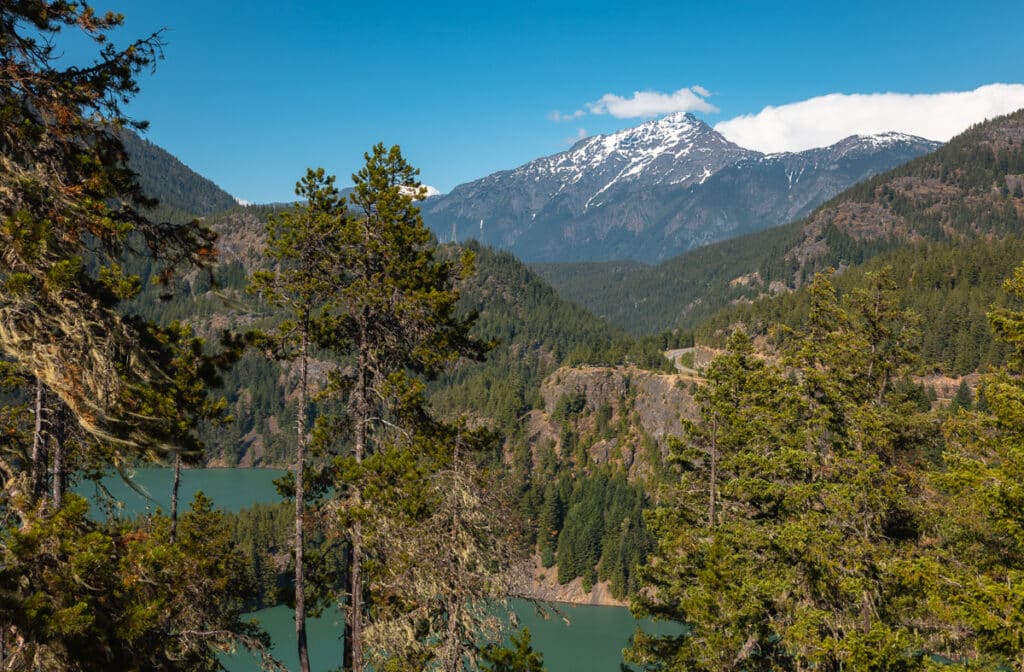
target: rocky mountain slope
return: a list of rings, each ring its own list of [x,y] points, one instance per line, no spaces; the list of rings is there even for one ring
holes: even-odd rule
[[[526,434],[531,445],[538,446],[545,442],[552,442],[560,460],[581,462],[577,466],[610,464],[620,467],[634,479],[647,479],[661,467],[668,450],[668,437],[682,435],[681,418],[696,419],[697,407],[691,393],[699,378],[687,374],[654,372],[631,366],[607,367],[599,366],[561,367],[545,379],[540,388],[543,406],[530,412],[526,422]],[[566,446],[564,430],[568,426],[578,440],[574,447]],[[580,407],[575,412],[565,413],[564,406],[575,402]],[[586,454],[573,455],[574,448],[584,450]]]
[[[792,220],[859,180],[935,149],[939,143],[901,134],[848,138],[830,147],[795,153],[768,155],[738,147],[691,114],[675,114],[615,133],[587,138],[563,152],[459,186],[446,195],[430,199],[423,204],[424,218],[441,237],[475,238],[510,251],[526,261],[554,261],[632,259],[656,262],[695,247]]]

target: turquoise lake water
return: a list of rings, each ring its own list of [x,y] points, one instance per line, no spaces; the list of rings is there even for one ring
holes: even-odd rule
[[[549,618],[538,615],[529,603],[517,601],[513,605],[519,620],[519,627],[529,627],[533,648],[543,654],[545,668],[550,672],[619,672],[622,661],[621,650],[627,646],[638,622],[623,607],[552,605],[560,614],[549,613]],[[339,666],[341,661],[342,616],[336,609],[322,617],[307,621],[307,634],[310,645],[310,663],[313,672],[326,672]],[[292,671],[298,668],[294,628],[293,612],[284,605],[261,611],[254,615],[274,640],[274,655]],[[244,651],[224,660],[229,672],[257,672],[259,668],[255,657]],[[675,632],[679,629],[661,624],[644,623],[643,628],[648,631],[662,633]]]
[[[196,492],[200,490],[213,499],[216,508],[232,512],[261,503],[280,501],[272,482],[284,474],[284,470],[270,469],[183,469],[179,494],[179,506],[182,511],[187,510]],[[111,475],[100,481],[114,498],[123,503],[122,515],[131,516],[160,509],[165,513],[169,511],[170,495],[173,473],[172,469],[146,467],[129,471],[135,488],[129,486],[120,475]],[[94,503],[103,500],[97,494],[95,486],[90,482],[85,482],[74,488],[78,493],[91,499]]]
[[[513,604],[521,626],[531,630],[533,648],[544,654],[544,663],[548,672],[618,672],[622,661],[621,652],[627,645],[638,623],[626,609],[619,607],[552,605],[560,614],[549,613],[549,619],[539,615],[531,605],[521,601]],[[234,512],[258,503],[280,501],[272,481],[284,474],[282,470],[260,469],[183,469],[180,494],[181,508],[186,510],[196,491],[201,490],[213,499],[215,507]],[[160,508],[166,512],[169,508],[172,470],[164,468],[141,468],[133,471],[133,482],[141,494],[125,483],[120,476],[109,476],[102,482],[113,496],[124,503],[123,514],[131,516]],[[308,622],[311,664],[314,672],[325,672],[339,666],[341,658],[341,615],[336,609]],[[291,670],[297,669],[293,612],[284,605],[263,610],[253,615],[273,638],[275,655]],[[254,658],[245,651],[223,661],[231,672],[255,672],[259,669]],[[644,630],[663,633],[677,631],[671,625],[644,623]],[[76,488],[78,492],[96,501],[94,485],[87,483]]]

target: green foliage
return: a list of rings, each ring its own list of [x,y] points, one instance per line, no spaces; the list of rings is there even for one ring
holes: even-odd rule
[[[962,380],[950,405],[950,412],[955,413],[958,409],[963,409],[968,411],[972,410],[974,403],[973,395],[965,380]]]
[[[135,449],[152,448],[145,409],[140,407],[140,391],[161,380],[157,354],[147,349],[141,321],[118,312],[119,302],[136,291],[136,281],[121,269],[132,258],[148,257],[158,278],[169,279],[178,267],[208,262],[213,233],[197,223],[179,224],[152,221],[142,209],[153,204],[125,164],[127,157],[119,130],[145,127],[124,115],[122,108],[138,90],[136,77],[161,57],[162,41],[157,33],[119,49],[109,37],[124,23],[121,14],[97,12],[85,3],[61,3],[33,0],[0,7],[4,37],[0,42],[0,59],[7,65],[0,77],[0,136],[4,137],[0,180],[6,187],[0,203],[0,243],[6,251],[0,270],[0,284],[8,289],[0,308],[3,353],[58,395],[84,430],[105,440],[115,439]],[[70,32],[97,49],[77,62],[64,58]]]
[[[666,330],[691,330],[733,300],[756,298],[760,290],[751,286],[729,284],[736,277],[756,271],[763,261],[777,259],[795,238],[799,228],[793,224],[696,249],[653,266],[632,262],[593,262],[570,264],[536,264],[531,267],[566,299],[586,308],[615,326],[634,335],[652,334]]]
[[[511,634],[511,647],[501,647],[492,644],[485,647],[481,652],[481,657],[489,667],[485,668],[491,672],[545,672],[542,654],[535,652],[531,645],[531,636],[528,628],[524,628],[519,635]]]
[[[255,337],[280,361],[298,360],[297,404],[294,421],[296,449],[288,495],[293,498],[295,511],[293,545],[294,599],[298,654],[301,669],[308,672],[309,664],[305,625],[306,613],[305,559],[307,503],[305,482],[309,436],[308,402],[310,397],[308,372],[311,344],[318,333],[328,327],[327,311],[333,307],[336,274],[342,272],[346,241],[342,237],[342,226],[347,214],[333,176],[327,176],[322,169],[309,169],[296,185],[295,192],[302,199],[289,210],[270,217],[267,226],[267,252],[278,264],[273,270],[256,271],[253,275],[249,291],[258,292],[271,304],[286,308],[289,314],[271,334],[259,334]]]
[[[133,523],[98,524],[87,520],[88,503],[74,495],[68,496],[63,507],[52,512],[14,507],[21,518],[20,526],[6,526],[0,535],[0,588],[5,596],[0,612],[4,625],[4,664],[10,669],[82,670],[139,669],[173,671],[220,669],[217,654],[242,644],[261,653],[270,642],[252,624],[241,621],[240,613],[249,593],[242,556],[237,552],[221,515],[212,511],[210,500],[198,493],[190,511],[180,520],[177,543],[170,540],[170,520],[156,515]]]
[[[1024,594],[1020,581],[1024,558],[1024,428],[1024,385],[1021,374],[1024,333],[1024,316],[1019,305],[1024,293],[1024,267],[1017,268],[1004,287],[1013,300],[1012,305],[993,309],[989,317],[997,338],[1011,347],[1011,363],[985,376],[982,384],[985,406],[972,413],[965,404],[946,422],[945,431],[949,441],[945,456],[948,470],[933,477],[943,498],[938,500],[935,523],[942,534],[930,558],[935,590],[948,618],[961,625],[956,637],[959,647],[972,647],[989,667],[1020,668],[1024,631],[1018,614],[1024,613]]]
[[[586,396],[584,391],[580,390],[572,394],[563,394],[557,401],[551,415],[551,419],[555,422],[563,423],[574,418],[584,410],[586,402]]]
[[[414,202],[424,196],[415,171],[397,148],[378,145],[365,155],[366,165],[353,176],[354,188],[344,200],[323,171],[309,171],[296,190],[305,200],[292,211],[270,218],[268,246],[280,263],[276,270],[256,272],[253,285],[272,303],[290,307],[295,320],[281,323],[268,343],[284,356],[290,350],[298,355],[300,382],[296,414],[298,457],[294,478],[282,488],[295,498],[297,516],[305,517],[303,506],[305,469],[306,373],[314,342],[326,360],[327,386],[318,393],[313,446],[325,468],[313,485],[333,501],[324,516],[327,539],[347,543],[346,586],[330,586],[346,604],[345,668],[362,669],[367,655],[378,669],[419,669],[431,660],[451,670],[476,643],[486,598],[495,597],[500,571],[509,556],[494,553],[505,546],[488,529],[499,517],[483,514],[488,499],[473,461],[459,455],[489,441],[477,432],[443,425],[430,416],[424,379],[433,379],[463,358],[480,359],[490,346],[470,335],[474,315],[457,314],[458,285],[472,274],[474,256],[468,252],[456,260],[439,256]],[[302,519],[297,517],[295,549],[296,616],[300,621],[304,603]]]
[[[912,572],[924,523],[910,502],[916,485],[910,474],[931,440],[927,422],[893,385],[913,363],[913,317],[898,309],[891,279],[882,274],[841,304],[827,277],[815,278],[807,328],[789,335],[785,366],[756,357],[746,336],[733,334],[726,352],[707,367],[707,386],[698,392],[702,418],[673,449],[680,480],[647,519],[658,546],[641,572],[643,589],[634,594],[635,614],[677,621],[690,628],[685,636],[658,637],[638,632],[630,656],[634,662],[657,670],[788,669],[922,669],[926,662],[918,652],[941,630],[929,619]]]
[[[836,289],[844,295],[865,284],[867,275],[889,269],[900,305],[912,310],[920,316],[921,339],[920,354],[925,367],[960,375],[1003,363],[1009,353],[1009,348],[992,337],[985,312],[988,306],[1006,303],[1000,283],[1024,257],[1024,243],[1018,237],[1001,240],[982,239],[957,243],[926,243],[908,246],[881,254],[861,267],[846,270],[835,278]],[[731,324],[743,324],[753,334],[768,334],[772,325],[781,324],[798,329],[806,322],[810,301],[807,287],[792,293],[726,309],[704,324],[697,332],[704,343],[723,342],[723,334]]]
[[[128,166],[137,176],[144,193],[159,199],[159,205],[151,212],[154,219],[185,222],[199,216],[205,217],[237,206],[235,199],[211,181],[195,173],[170,154],[134,133],[126,130],[119,135],[128,156]]]
[[[225,514],[225,519],[232,531],[233,542],[245,559],[245,582],[253,588],[252,600],[245,605],[247,611],[253,611],[285,602],[284,596],[290,585],[289,565],[291,538],[294,531],[294,508],[283,502],[272,504],[260,504],[233,514]]]
[[[608,581],[611,594],[620,600],[637,589],[636,566],[642,562],[650,548],[650,539],[641,514],[648,504],[648,499],[639,485],[629,483],[623,473],[607,467],[596,468],[590,474],[565,466],[552,465],[533,475],[532,484],[519,491],[519,499],[524,516],[536,520],[536,541],[544,567],[557,566],[559,583],[566,583],[578,577],[582,578],[586,591],[599,581]]]
[[[595,364],[614,365],[631,363],[648,368],[662,368],[669,365],[653,339],[642,341],[629,338],[583,309],[564,300],[525,265],[506,252],[498,252],[471,241],[465,247],[475,254],[475,273],[461,285],[459,309],[463,315],[475,314],[477,319],[472,332],[478,339],[496,343],[485,363],[456,367],[445,374],[431,389],[431,403],[444,415],[470,410],[494,419],[504,431],[514,432],[522,415],[540,403],[538,392],[541,381],[563,364]],[[457,249],[445,248],[447,254],[454,255]]]

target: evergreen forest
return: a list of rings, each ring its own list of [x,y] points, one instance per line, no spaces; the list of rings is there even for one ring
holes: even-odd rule
[[[79,3],[29,0],[0,4],[0,650],[2,671],[223,670],[228,657],[246,649],[264,670],[284,670],[253,612],[284,605],[293,616],[298,670],[311,671],[307,620],[338,608],[336,670],[539,672],[546,668],[528,630],[510,624],[511,600],[527,600],[546,613],[552,600],[627,606],[636,617],[674,625],[667,635],[638,629],[623,652],[630,669],[660,671],[1024,670],[1024,111],[977,124],[936,151],[856,185],[796,222],[691,251],[654,267],[634,262],[530,265],[477,241],[440,243],[419,214],[428,191],[398,145],[374,144],[348,185],[319,167],[298,174],[292,203],[248,207],[141,136],[147,125],[125,111],[146,73],[162,58],[165,35],[159,32],[118,49],[111,40],[125,20]],[[281,468],[276,501],[228,513],[204,492],[179,502],[182,471],[207,468]],[[146,466],[172,473],[168,508],[128,516],[102,484]],[[60,44],[69,33],[94,47],[92,68],[68,66]]]

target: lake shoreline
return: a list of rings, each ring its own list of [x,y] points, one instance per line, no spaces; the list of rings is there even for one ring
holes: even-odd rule
[[[250,467],[215,466],[211,467],[185,467],[183,471],[181,500],[187,506],[196,490],[202,490],[212,497],[215,507],[234,512],[274,498],[275,489],[271,481],[286,474],[286,470],[268,466]],[[564,584],[557,583],[558,567],[544,568],[539,554],[535,553],[520,565],[517,572],[519,576],[513,587],[513,595],[531,600],[577,606],[628,607],[628,601],[613,598],[608,582],[598,582],[588,591],[583,590],[583,580],[578,577]],[[103,479],[105,486],[128,506],[119,515],[135,516],[159,509],[168,511],[172,470],[168,467],[141,465],[126,470],[132,478],[133,484],[146,495],[141,495],[122,481],[120,474],[112,473]],[[83,483],[76,488],[80,494],[88,495],[87,486]]]
[[[628,608],[629,604],[628,600],[621,600],[612,596],[609,582],[596,582],[589,591],[585,591],[582,578],[578,577],[564,584],[557,583],[557,565],[547,568],[543,567],[539,554],[534,554],[523,566],[520,573],[522,578],[515,587],[517,593],[527,599],[564,604]]]

